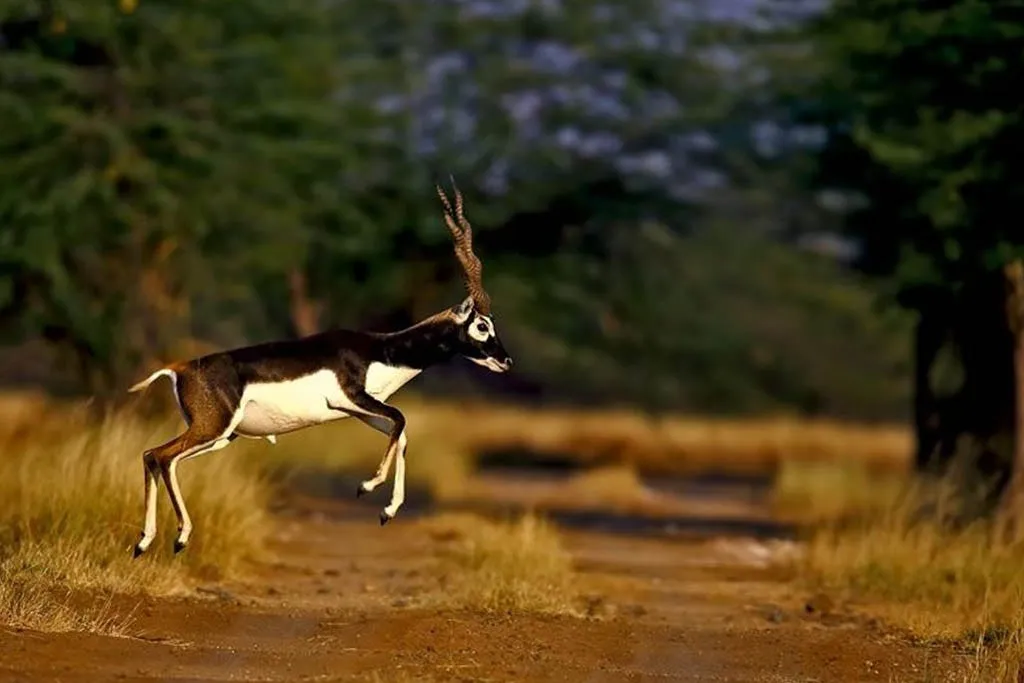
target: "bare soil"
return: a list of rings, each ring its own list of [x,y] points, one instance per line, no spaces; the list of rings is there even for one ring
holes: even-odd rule
[[[448,681],[611,682],[700,681],[730,683],[940,681],[960,663],[952,652],[913,646],[897,633],[826,598],[805,595],[765,560],[785,532],[774,526],[747,485],[732,489],[709,486],[679,494],[685,502],[650,510],[633,533],[622,515],[603,518],[595,511],[574,517],[566,504],[555,514],[587,595],[587,617],[480,613],[431,607],[432,598],[444,592],[447,578],[438,551],[446,541],[415,523],[421,511],[413,500],[388,527],[379,528],[376,513],[380,502],[290,493],[279,505],[271,560],[255,565],[246,580],[203,585],[187,599],[121,598],[117,609],[134,610],[133,636],[119,638],[85,634],[50,634],[0,629],[0,681]],[[482,477],[478,490],[505,507],[547,500],[551,482],[493,474]],[[337,490],[355,492],[347,480]]]

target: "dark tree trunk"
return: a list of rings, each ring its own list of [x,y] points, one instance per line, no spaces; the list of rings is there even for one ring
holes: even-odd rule
[[[955,343],[963,366],[964,382],[951,408],[957,421],[955,436],[966,435],[973,437],[972,459],[976,471],[997,500],[1010,475],[1011,454],[1005,450],[998,451],[999,437],[1012,437],[1014,430],[1014,410],[1015,398],[1013,336],[1007,315],[1006,282],[1002,273],[996,273],[975,279],[960,300],[954,331]]]
[[[996,438],[1013,432],[1014,385],[1013,380],[1013,344],[1006,314],[1004,276],[977,277],[955,295],[919,298],[916,307],[920,314],[914,337],[914,415],[916,443],[915,465],[918,472],[941,476],[948,473],[954,459],[966,458],[970,468],[990,489],[994,500],[998,498],[1009,478],[1011,454],[995,449]],[[948,345],[959,363],[963,382],[957,387],[942,394],[932,385],[931,376],[940,352]]]
[[[1024,532],[1024,262],[1018,260],[1008,265],[1004,270],[1007,288],[1007,317],[1013,334],[1014,344],[1013,356],[1014,360],[1015,407],[1014,414],[1015,433],[1011,476],[1003,494],[1000,514],[1002,530],[1012,540],[1019,540]]]
[[[914,384],[913,391],[914,423],[916,439],[915,468],[920,473],[943,471],[948,464],[947,449],[940,449],[944,457],[936,457],[942,440],[942,425],[941,404],[931,384],[930,376],[939,353],[945,342],[947,329],[947,313],[936,307],[921,311],[914,332]]]
[[[293,330],[296,336],[301,337],[309,336],[320,331],[320,318],[323,304],[312,299],[309,294],[306,274],[300,268],[295,268],[290,271],[289,276],[290,311]]]

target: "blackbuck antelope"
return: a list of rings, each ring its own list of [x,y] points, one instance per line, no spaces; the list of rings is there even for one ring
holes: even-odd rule
[[[386,481],[393,460],[395,472],[391,501],[380,514],[381,526],[394,517],[403,502],[405,485],[406,419],[398,409],[385,403],[395,392],[425,369],[460,355],[495,372],[505,373],[513,364],[495,330],[489,296],[482,286],[482,264],[473,251],[471,226],[464,215],[462,194],[454,187],[454,208],[443,190],[438,186],[445,222],[454,240],[455,253],[461,265],[468,296],[458,305],[435,314],[402,331],[384,333],[337,329],[294,340],[276,341],[215,353],[164,367],[128,390],[135,393],[162,376],[168,376],[187,428],[180,436],[143,453],[145,484],[145,514],[143,531],[134,551],[136,558],[148,549],[156,536],[158,475],[163,478],[179,524],[175,553],[186,547],[193,529],[176,474],[177,465],[184,461],[225,447],[239,436],[276,441],[276,435],[353,416],[389,437],[389,442],[375,475],[359,484],[357,497],[370,492]]]

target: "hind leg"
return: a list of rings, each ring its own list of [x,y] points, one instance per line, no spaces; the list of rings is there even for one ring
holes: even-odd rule
[[[148,549],[155,537],[157,529],[157,496],[159,467],[150,450],[143,454],[144,474],[145,520],[141,537],[134,549],[134,556],[138,557]]]
[[[199,448],[182,453],[170,460],[165,467],[161,468],[171,501],[177,516],[179,525],[179,532],[174,545],[175,554],[186,548],[192,532],[193,525],[182,495],[177,475],[177,465],[181,462],[208,453],[222,449],[232,442],[235,438],[232,433],[225,437],[203,445]]]
[[[213,405],[207,408],[201,419],[193,419],[187,430],[167,443],[144,452],[145,473],[146,515],[141,539],[135,547],[134,553],[137,558],[149,548],[156,534],[157,520],[156,514],[157,474],[161,474],[177,518],[179,534],[175,544],[176,553],[186,546],[192,530],[192,523],[183,499],[176,471],[179,461],[225,447],[234,439],[233,430],[241,418],[241,410],[233,413],[224,406]]]
[[[144,528],[140,540],[135,547],[133,554],[137,557],[147,551],[156,535],[157,527],[157,473],[162,474],[171,498],[172,505],[178,518],[179,531],[187,518],[187,514],[180,502],[180,491],[173,473],[169,476],[168,470],[170,465],[181,457],[207,449],[217,441],[216,435],[212,438],[205,436],[192,428],[168,442],[145,452],[143,456],[145,470],[145,494],[146,502]]]

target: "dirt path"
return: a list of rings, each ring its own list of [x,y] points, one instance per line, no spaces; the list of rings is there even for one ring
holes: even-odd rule
[[[426,609],[420,599],[440,591],[435,555],[440,541],[413,524],[413,510],[382,530],[371,506],[353,501],[295,498],[282,511],[272,550],[278,562],[260,565],[247,581],[202,587],[193,598],[145,600],[136,612],[135,639],[79,634],[54,635],[0,630],[0,681],[428,681],[645,682],[680,681],[733,683],[882,682],[925,682],[925,670],[949,664],[950,657],[907,646],[880,628],[848,616],[805,612],[805,596],[795,594],[772,571],[759,564],[766,546],[746,536],[660,537],[565,529],[564,536],[591,599],[594,618],[492,615]]]

